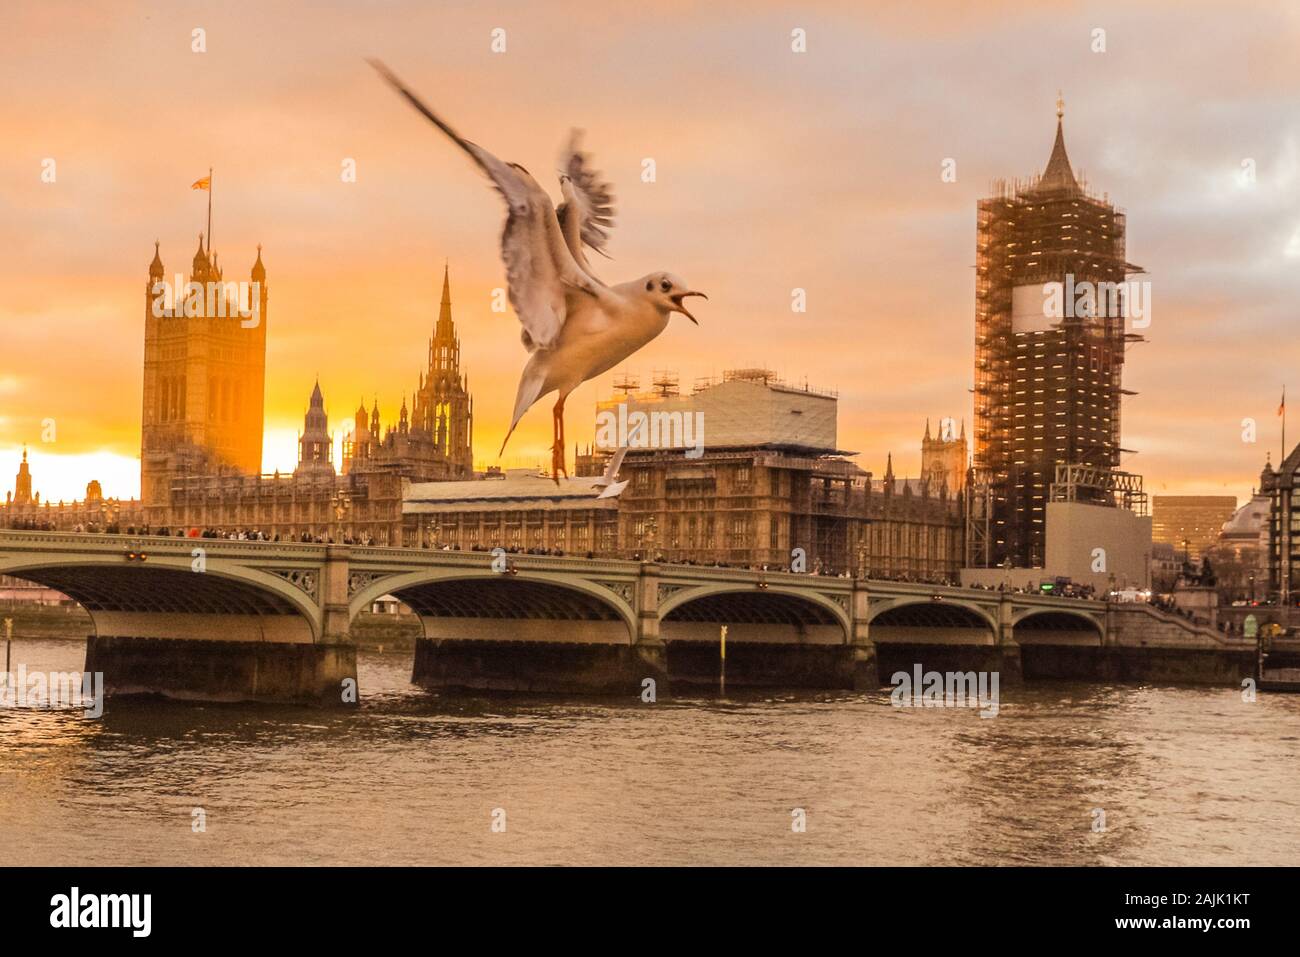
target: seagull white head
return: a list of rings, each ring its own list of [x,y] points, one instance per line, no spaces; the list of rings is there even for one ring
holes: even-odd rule
[[[705,293],[691,290],[681,278],[666,272],[657,272],[645,276],[641,281],[646,296],[657,309],[666,315],[675,312],[680,312],[698,326],[698,321],[682,303],[685,298],[693,296],[709,299]]]

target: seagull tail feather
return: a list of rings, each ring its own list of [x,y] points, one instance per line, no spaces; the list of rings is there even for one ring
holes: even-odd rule
[[[520,382],[510,426],[498,456],[504,453],[505,448],[518,423],[530,407],[537,402],[543,393],[544,377],[540,375],[529,375],[526,371]]]

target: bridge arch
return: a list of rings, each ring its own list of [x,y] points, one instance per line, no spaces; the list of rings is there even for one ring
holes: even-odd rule
[[[424,637],[511,641],[512,636],[584,643],[633,644],[636,633],[636,614],[628,601],[607,586],[580,577],[518,568],[514,573],[456,569],[429,569],[376,579],[358,590],[349,601],[349,612],[353,618],[380,597],[390,593],[411,607],[423,622]],[[501,621],[511,621],[514,635],[501,633]],[[558,628],[556,622],[566,622],[570,627]]]
[[[911,622],[917,626],[944,621],[958,627],[982,624],[996,631],[997,621],[992,611],[974,602],[942,596],[938,601],[934,597],[904,596],[870,603],[867,620],[872,623],[900,625]]]
[[[1100,645],[1104,639],[1104,621],[1098,620],[1098,616],[1079,610],[1070,609],[1030,607],[1020,610],[1014,614],[1012,619],[1014,640],[1020,644],[1079,644]]]
[[[872,642],[981,644],[990,645],[995,644],[998,631],[997,621],[990,611],[973,602],[945,596],[938,600],[933,598],[905,596],[871,603],[868,614],[869,632]]]
[[[781,642],[814,642],[822,644],[846,644],[852,631],[847,611],[831,598],[808,590],[786,586],[770,585],[765,589],[726,583],[720,583],[685,589],[671,595],[659,605],[660,635],[663,640],[718,640],[718,631],[710,625],[729,625],[729,640],[767,640]]]
[[[203,572],[194,571],[189,555],[150,554],[146,562],[130,562],[122,554],[88,553],[71,558],[57,555],[19,555],[0,558],[0,572],[56,589],[77,601],[89,613],[96,637],[207,639],[317,643],[321,636],[320,612],[312,596],[286,579],[232,561],[208,557]]]
[[[679,590],[659,605],[659,632],[671,681],[675,683],[717,686],[723,670],[720,626],[727,625],[725,667],[727,684],[754,687],[779,687],[788,686],[840,688],[853,686],[850,618],[846,610],[833,599],[808,589],[772,584],[762,589],[737,583],[722,582]]]

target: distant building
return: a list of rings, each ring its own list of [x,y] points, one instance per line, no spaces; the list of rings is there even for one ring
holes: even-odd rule
[[[1300,445],[1297,445],[1275,471],[1267,461],[1261,475],[1260,492],[1269,496],[1270,504],[1267,563],[1268,567],[1269,593],[1283,604],[1291,605],[1296,598],[1297,572],[1300,567],[1300,503],[1295,493],[1300,484]]]
[[[1001,568],[970,566],[962,569],[962,582],[992,587],[1021,587],[1036,590],[1041,584],[1063,578],[1103,595],[1113,589],[1147,589],[1151,586],[1153,566],[1152,522],[1141,476],[1108,468],[1057,465],[1045,511],[1045,552],[1042,563],[1028,568],[1014,565],[1008,556]]]
[[[1235,511],[1222,526],[1216,541],[1204,551],[1203,555],[1211,560],[1221,598],[1228,602],[1239,600],[1255,601],[1266,597],[1268,588],[1268,556],[1271,498],[1264,492],[1252,491],[1252,498]]]
[[[831,393],[785,384],[768,370],[727,371],[720,381],[700,381],[690,396],[681,395],[671,374],[658,374],[654,390],[597,403],[596,448],[578,456],[579,476],[559,483],[529,470],[511,470],[501,479],[410,486],[406,504],[406,541],[432,541],[463,549],[496,547],[558,550],[615,558],[653,557],[675,562],[782,568],[796,565],[811,572],[868,574],[921,580],[956,579],[962,555],[960,498],[940,480],[895,478],[890,457],[883,480],[874,480],[836,447],[836,397]],[[618,476],[629,484],[617,498],[600,499],[590,477],[600,474],[620,442],[629,448]]]
[[[1181,553],[1175,551],[1172,545],[1161,542],[1153,542],[1151,556],[1151,587],[1154,592],[1163,594],[1172,592],[1182,569],[1183,562]]]
[[[1155,495],[1152,500],[1153,540],[1173,546],[1180,555],[1185,552],[1193,559],[1199,559],[1206,549],[1217,543],[1224,524],[1232,518],[1237,509],[1236,496],[1211,496]]]
[[[970,534],[972,566],[1042,567],[1046,558],[1047,510],[1057,465],[1115,469],[1120,465],[1120,412],[1126,341],[1133,337],[1125,333],[1126,276],[1141,270],[1126,261],[1126,214],[1079,182],[1067,156],[1063,133],[1063,103],[1058,100],[1056,139],[1043,174],[1027,183],[995,184],[994,194],[978,202],[976,282],[974,465],[978,487]],[[1055,310],[1047,292],[1053,288],[1058,291]],[[1093,290],[1092,300],[1075,292]]]
[[[1067,577],[1072,583],[1090,586],[1098,594],[1104,594],[1113,589],[1148,589],[1151,584],[1151,566],[1152,554],[1151,517],[1131,508],[1109,506],[1087,501],[1063,501],[1058,499],[1048,502],[1045,570],[1049,576]]]
[[[404,399],[396,422],[384,428],[377,401],[369,416],[359,410],[353,432],[344,443],[343,476],[336,471],[324,397],[318,380],[310,395],[299,440],[299,461],[292,473],[261,474],[262,384],[264,367],[265,285],[261,285],[261,329],[240,327],[237,312],[231,317],[153,317],[152,296],[146,306],[146,392],[141,487],[148,491],[145,502],[104,499],[98,481],[88,484],[86,501],[53,506],[34,495],[25,456],[12,494],[0,514],[0,524],[17,527],[182,533],[197,530],[221,534],[256,533],[269,538],[348,541],[398,545],[403,543],[402,493],[405,483],[472,478],[472,400],[459,365],[459,343],[452,318],[448,271],[444,270],[439,316],[428,344],[428,371],[420,375],[412,412]],[[191,274],[197,282],[222,282],[221,269],[200,243]],[[156,248],[150,282],[163,282],[163,266]],[[251,274],[255,282],[265,283],[260,250]],[[247,431],[256,425],[256,455]],[[243,368],[248,377],[234,385]]]
[[[453,323],[448,271],[445,267],[439,314],[428,348],[427,373],[422,373],[409,412],[404,397],[396,426],[381,434],[377,403],[368,417],[363,403],[356,412],[351,436],[344,443],[342,470],[349,474],[368,471],[397,473],[415,482],[462,480],[472,475],[473,405],[466,376],[460,370],[460,343]]]
[[[149,509],[153,526],[253,532],[289,540],[328,539],[389,545],[403,544],[403,483],[456,480],[472,477],[472,404],[459,363],[459,342],[452,317],[448,272],[445,268],[439,314],[428,348],[428,371],[421,374],[414,398],[414,416],[403,399],[396,424],[383,425],[377,400],[368,416],[363,405],[354,417],[353,430],[343,444],[342,476],[333,463],[333,439],[319,382],[313,387],[299,440],[299,463],[292,474],[243,473],[230,468],[172,477],[165,506]]]
[[[32,486],[32,481],[28,461],[28,453],[26,448],[24,447],[18,473],[15,478],[15,490],[10,500],[13,505],[20,507],[39,503],[39,493],[33,499]]]
[[[261,472],[263,434],[268,291],[260,245],[249,275],[248,295],[257,309],[251,319],[240,316],[236,283],[227,283],[215,252],[205,248],[202,233],[184,288],[172,290],[173,309],[179,309],[180,315],[157,315],[165,304],[160,298],[161,285],[177,286],[166,274],[157,242],[144,295],[144,352],[141,464],[141,495],[151,522],[164,524],[170,485],[177,477],[232,471],[255,475]],[[202,292],[190,298],[195,283]]]
[[[335,472],[333,460],[333,436],[328,430],[328,419],[318,379],[309,400],[309,406],[304,417],[304,428],[298,437],[299,463],[294,473],[295,478],[316,474],[327,474],[332,476]]]
[[[10,610],[32,605],[57,606],[70,606],[76,604],[73,599],[58,591],[23,579],[0,574],[0,610]],[[0,635],[4,634],[3,624],[0,620]]]
[[[559,484],[534,469],[509,469],[495,477],[464,481],[410,484],[403,505],[404,541],[409,546],[452,547],[464,550],[503,548],[516,550],[543,549],[581,555],[588,552],[618,556],[618,502],[615,498],[597,499],[598,491],[589,478],[562,478]]]
[[[941,420],[939,436],[932,437],[928,418],[922,444],[922,460],[921,473],[930,483],[933,488],[946,487],[950,492],[959,493],[964,491],[969,464],[969,456],[964,419],[958,436],[952,419]]]
[[[868,474],[860,507],[867,525],[858,525],[859,554],[852,557],[856,569],[859,556],[869,576],[957,582],[963,559],[963,504],[959,490],[948,485],[946,475],[924,474],[918,479],[895,478],[890,455],[882,480],[872,480]]]
[[[656,372],[653,388],[597,402],[595,444],[598,451],[609,453],[624,444],[631,449],[673,449],[693,452],[731,448],[782,448],[821,454],[837,450],[837,397],[834,392],[784,383],[769,369],[738,369],[725,371],[721,379],[699,379],[690,395],[681,394],[675,373]]]
[[[65,530],[82,529],[98,531],[138,526],[142,521],[143,511],[139,500],[104,499],[98,480],[88,482],[86,500],[71,503],[43,501],[39,492],[33,492],[33,478],[25,448],[22,461],[15,479],[15,491],[6,493],[6,501],[0,508],[0,527],[42,530]]]

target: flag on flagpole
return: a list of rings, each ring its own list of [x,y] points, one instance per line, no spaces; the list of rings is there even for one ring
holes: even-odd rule
[[[202,190],[208,192],[208,219],[206,236],[207,238],[208,249],[212,250],[212,170],[210,167],[208,175],[194,182],[191,187],[194,190]]]
[[[1284,415],[1285,411],[1285,387],[1283,387],[1282,394],[1281,402],[1278,409],[1277,413],[1278,417]]]

